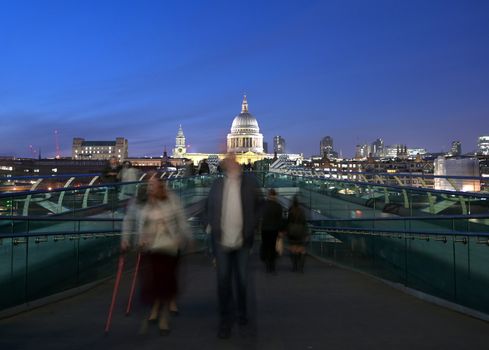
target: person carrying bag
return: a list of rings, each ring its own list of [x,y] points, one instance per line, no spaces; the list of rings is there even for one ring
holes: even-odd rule
[[[176,313],[176,299],[178,288],[177,272],[180,252],[190,237],[190,231],[179,200],[177,196],[167,189],[165,183],[153,176],[148,182],[148,200],[140,211],[139,228],[139,246],[141,250],[141,296],[144,303],[152,306],[149,317],[143,323],[140,333],[145,333],[150,322],[157,322],[161,335],[166,335],[170,332],[169,320],[170,312]]]

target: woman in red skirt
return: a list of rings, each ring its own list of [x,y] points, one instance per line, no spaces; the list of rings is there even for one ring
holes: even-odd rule
[[[158,326],[162,335],[168,334],[170,330],[169,319],[171,309],[171,304],[175,302],[178,289],[177,272],[179,252],[184,242],[190,238],[190,231],[181,205],[177,196],[167,189],[165,183],[153,176],[148,182],[148,196],[146,204],[140,209],[138,222],[139,230],[139,245],[143,252],[141,256],[141,296],[143,303],[151,305],[151,311],[148,318],[144,320],[142,332],[147,329],[148,322],[158,322]]]

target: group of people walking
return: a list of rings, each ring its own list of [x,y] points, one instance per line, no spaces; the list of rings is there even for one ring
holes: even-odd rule
[[[263,211],[261,227],[261,235],[262,241],[261,252],[261,258],[265,264],[266,272],[271,273],[276,273],[276,260],[278,256],[283,254],[285,238],[288,243],[288,248],[292,263],[292,271],[303,272],[306,252],[305,245],[308,238],[308,232],[305,214],[299,203],[297,196],[293,198],[291,206],[288,210],[286,219],[283,218],[283,209],[282,205],[278,203],[276,190],[270,189],[268,192],[268,196],[263,207]]]
[[[303,271],[305,252],[304,244],[307,236],[305,216],[296,197],[289,210],[287,219],[283,219],[283,210],[277,199],[277,194],[273,189],[269,191],[267,200],[263,202],[261,190],[254,176],[243,172],[234,155],[230,154],[220,164],[226,176],[217,178],[211,187],[205,206],[203,221],[210,235],[212,251],[216,264],[219,319],[218,338],[229,338],[232,327],[236,322],[240,326],[246,326],[249,321],[247,298],[249,261],[257,229],[261,226],[262,238],[261,256],[265,263],[267,272],[274,272],[277,255],[278,245],[286,236],[290,240],[289,249],[293,263],[293,269]],[[164,182],[154,176],[150,176],[148,182],[137,191],[137,196],[129,203],[123,225],[121,248],[124,252],[134,247],[138,248],[141,254],[140,280],[141,300],[148,308],[148,314],[145,318],[141,327],[141,333],[145,333],[150,323],[157,323],[161,335],[170,333],[170,316],[178,312],[176,300],[178,288],[178,267],[181,255],[190,242],[191,234],[182,206],[177,196],[167,189]]]

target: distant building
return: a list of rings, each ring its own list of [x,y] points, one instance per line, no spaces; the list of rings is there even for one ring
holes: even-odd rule
[[[479,163],[478,159],[470,158],[452,158],[438,157],[434,163],[434,175],[445,176],[465,176],[480,177],[480,172]],[[450,179],[450,180],[443,178],[435,178],[435,189],[454,191],[462,191],[479,192],[480,190],[481,184],[479,179]]]
[[[424,148],[407,148],[406,151],[407,156],[410,157],[415,157],[418,155],[423,155],[427,154],[427,150]]]
[[[269,155],[264,153],[263,134],[261,134],[257,119],[249,112],[247,98],[245,94],[242,101],[241,111],[232,121],[230,133],[227,134],[227,152],[235,153],[237,161],[242,164],[253,163],[268,157]],[[215,161],[221,160],[226,156],[225,152],[217,154],[188,152],[186,145],[186,139],[181,125],[176,136],[175,146],[172,153],[173,158],[179,161],[173,163],[177,164],[184,160],[190,160],[196,165],[204,159]]]
[[[408,150],[406,145],[399,144],[396,144],[385,147],[384,152],[384,157],[389,158],[403,158],[408,156]]]
[[[480,136],[478,139],[478,149],[477,153],[481,155],[489,155],[489,136]]]
[[[83,138],[74,138],[72,148],[72,159],[77,160],[107,160],[112,157],[116,157],[121,161],[128,158],[128,140],[122,137],[117,137],[115,141],[87,141]]]
[[[450,152],[448,153],[452,156],[459,156],[462,154],[462,150],[461,143],[460,141],[452,141],[451,148]]]
[[[337,158],[338,156],[337,152],[334,151],[333,142],[333,138],[330,136],[325,136],[320,142],[320,155],[323,159],[324,157],[331,158]]]
[[[281,154],[285,153],[285,148],[286,144],[285,139],[281,136],[278,135],[273,138],[274,152],[274,153]]]
[[[268,142],[263,142],[263,149],[265,154],[268,154]]]
[[[370,152],[370,148],[368,144],[358,144],[360,145],[356,145],[355,156],[356,159],[363,159],[368,157]]]
[[[106,164],[106,161],[101,159],[95,160],[91,159],[76,160],[68,158],[55,159],[51,159],[9,158],[0,159],[0,176],[10,177],[23,176],[36,176],[47,175],[70,174],[98,173],[102,171]]]
[[[378,158],[380,158],[384,156],[384,143],[383,139],[379,138],[378,137],[371,145],[371,150],[370,150],[373,157]]]
[[[242,102],[242,108],[241,113],[234,118],[231,127],[231,131],[227,136],[227,151],[239,154],[244,154],[250,152],[256,154],[263,155],[263,136],[260,132],[260,129],[256,118],[249,112],[248,107],[247,96],[245,94]]]
[[[172,154],[174,158],[183,158],[186,153],[187,153],[186,146],[186,139],[181,125],[180,125],[177,133],[175,145],[174,149]]]

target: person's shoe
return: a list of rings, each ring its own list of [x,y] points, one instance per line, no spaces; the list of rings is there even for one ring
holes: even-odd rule
[[[231,334],[231,329],[228,327],[220,327],[217,337],[221,339],[226,339],[230,338]]]
[[[158,325],[160,335],[164,336],[168,335],[170,331],[169,318],[169,311],[168,309],[164,309],[161,313],[159,318]]]
[[[179,312],[179,310],[175,301],[171,301],[173,302],[170,302],[169,308],[170,314],[174,316],[178,316]]]

